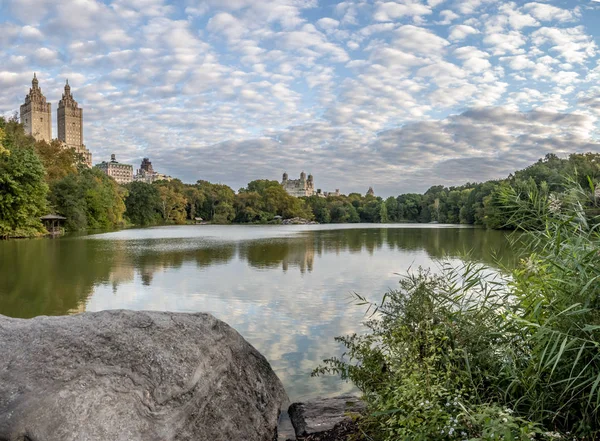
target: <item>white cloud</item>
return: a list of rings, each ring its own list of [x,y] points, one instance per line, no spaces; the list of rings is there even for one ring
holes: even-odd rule
[[[450,33],[448,39],[453,42],[464,40],[466,38],[470,35],[478,34],[479,31],[471,26],[463,25],[457,25],[450,28]]]
[[[573,21],[578,14],[577,9],[573,12],[549,4],[534,2],[525,5],[523,9],[527,11],[534,17],[542,21],[553,21],[564,22]]]
[[[21,34],[20,32],[21,37],[27,39],[40,40],[44,37],[41,31],[37,28],[33,26],[27,25],[21,29]]]
[[[191,182],[199,177],[228,183],[236,188],[255,178],[278,177],[283,167],[310,168],[324,178],[323,187],[332,189],[348,170],[360,178],[346,191],[361,190],[374,183],[379,188],[430,183],[432,174],[444,182],[457,183],[510,170],[548,152],[596,148],[597,125],[600,72],[594,30],[590,26],[596,19],[581,8],[561,9],[558,2],[506,2],[490,0],[401,0],[387,1],[345,0],[331,5],[312,0],[185,0],[75,0],[68,2],[5,0],[0,37],[0,114],[9,114],[21,104],[35,69],[48,99],[55,104],[68,77],[86,116],[85,138],[96,158],[105,158],[116,149],[125,161],[138,162],[141,156],[150,156],[158,167]],[[582,114],[562,114],[580,108]],[[529,112],[533,108],[552,112]]]
[[[551,45],[550,51],[557,53],[559,57],[570,63],[583,63],[589,58],[596,55],[597,46],[593,39],[585,33],[583,27],[564,28],[548,27],[544,27],[535,31],[531,36],[533,43],[538,46]]]
[[[340,23],[338,20],[333,19],[329,17],[326,17],[319,19],[316,23],[319,28],[326,30],[330,30],[335,29],[339,27]]]
[[[376,1],[376,8],[373,17],[374,21],[391,21],[405,17],[417,17],[432,14],[431,6],[422,3],[418,0],[401,0],[399,1],[390,1],[386,2],[380,1]]]

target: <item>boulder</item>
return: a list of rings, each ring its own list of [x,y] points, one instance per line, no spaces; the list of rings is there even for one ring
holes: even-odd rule
[[[290,406],[288,411],[297,439],[315,440],[332,440],[345,439],[346,436],[356,430],[355,419],[365,412],[365,403],[356,396],[348,395],[341,395],[341,396],[330,398],[323,398],[300,403],[294,403]]]
[[[228,325],[208,314],[196,313],[138,312],[118,310],[59,317],[41,317],[25,320],[0,316],[0,441],[204,441],[271,441],[276,439],[278,415],[287,398],[281,383],[265,358]]]

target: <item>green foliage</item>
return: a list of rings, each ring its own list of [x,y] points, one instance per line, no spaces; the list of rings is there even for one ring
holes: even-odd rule
[[[34,149],[34,140],[24,134],[23,127],[15,121],[7,121],[1,118],[0,120],[0,237],[25,237],[41,235],[45,230],[38,217],[45,215],[47,210],[46,196],[48,188],[44,180],[44,168]]]
[[[220,223],[227,223],[232,221],[234,216],[234,211],[233,207],[235,194],[231,188],[222,184],[213,184],[207,181],[198,181],[195,186],[201,194],[201,198],[203,202],[198,211],[198,212],[203,219]]]
[[[190,210],[185,208],[188,202],[185,196],[185,185],[178,178],[170,181],[159,181],[154,184],[158,191],[159,199],[158,203],[159,207],[159,211],[165,224],[181,224],[185,223],[186,217]]]
[[[54,140],[49,144],[44,141],[39,141],[35,142],[35,149],[38,156],[42,161],[46,174],[46,181],[49,185],[62,179],[68,175],[77,172],[77,154],[73,149],[67,148],[63,148],[61,144],[58,140]]]
[[[122,225],[125,206],[123,201],[126,196],[126,191],[111,178],[98,169],[89,169],[82,166],[77,173],[69,174],[51,186],[50,202],[57,212],[67,218],[66,227],[71,230],[111,228]]]
[[[130,222],[136,225],[145,226],[160,224],[162,219],[161,208],[161,197],[159,192],[157,186],[142,182],[137,181],[129,184],[126,187],[128,194],[125,200],[126,211],[125,216]]]
[[[288,194],[277,181],[261,180],[257,180],[249,183],[247,187],[240,190],[235,197],[234,205],[236,222],[257,222],[262,223],[270,221],[276,216],[280,216],[283,218],[290,218],[299,217],[308,219],[312,219],[313,215],[307,203],[304,199],[293,197]]]
[[[592,223],[586,207],[596,208],[599,202],[592,177],[583,188],[579,176],[553,184],[561,192],[552,192],[544,180],[538,183],[531,177],[514,185],[502,185],[495,198],[509,223],[521,231],[512,237],[524,251],[522,264],[516,269],[503,273],[468,263],[459,268],[445,264],[437,277],[423,271],[403,277],[399,290],[387,293],[379,304],[371,304],[357,295],[360,304],[369,306],[372,316],[366,323],[367,333],[337,338],[347,348],[344,357],[328,359],[314,374],[333,373],[351,381],[361,390],[370,412],[361,425],[372,440],[510,440],[551,439],[594,440],[600,436],[600,265],[600,236],[596,218]]]

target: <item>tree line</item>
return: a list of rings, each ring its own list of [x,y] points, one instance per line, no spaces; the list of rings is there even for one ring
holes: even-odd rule
[[[39,219],[43,214],[54,213],[67,217],[66,230],[102,229],[133,225],[182,224],[199,218],[211,223],[267,223],[297,217],[324,223],[344,223],[431,222],[481,225],[491,228],[514,228],[499,196],[507,187],[525,194],[535,188],[548,194],[559,191],[565,187],[564,176],[574,176],[586,185],[588,177],[595,184],[600,178],[600,154],[572,154],[566,160],[550,154],[528,168],[516,172],[503,180],[471,183],[456,187],[432,186],[423,194],[411,193],[385,198],[355,193],[324,198],[316,196],[300,198],[292,197],[275,180],[255,180],[236,192],[227,185],[200,180],[193,184],[187,184],[177,179],[152,183],[136,182],[121,186],[98,169],[81,166],[76,153],[69,149],[63,149],[58,141],[44,142],[27,135],[17,120],[0,118],[0,237],[29,237],[43,234],[45,230]]]

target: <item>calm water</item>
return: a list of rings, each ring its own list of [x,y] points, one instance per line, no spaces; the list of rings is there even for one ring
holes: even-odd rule
[[[189,312],[210,312],[235,328],[269,359],[293,400],[348,391],[351,387],[333,378],[310,378],[310,372],[323,358],[340,353],[340,346],[333,341],[334,336],[360,331],[365,310],[351,304],[350,294],[354,291],[374,300],[379,300],[385,291],[398,285],[398,274],[413,266],[435,267],[435,261],[446,256],[455,258],[470,250],[472,259],[489,263],[499,258],[509,265],[511,255],[505,234],[500,232],[440,225],[324,225],[320,226],[180,226],[124,230],[110,233],[49,239],[0,241],[0,314],[16,317],[29,317],[121,308]]]

